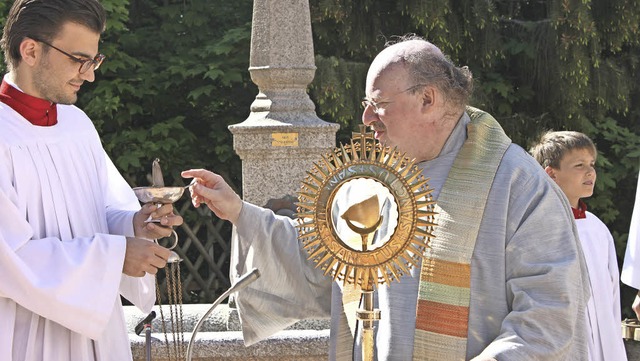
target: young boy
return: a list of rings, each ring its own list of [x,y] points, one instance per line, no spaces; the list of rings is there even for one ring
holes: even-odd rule
[[[560,187],[567,197],[572,208],[588,269],[591,289],[591,297],[587,306],[587,322],[590,332],[588,341],[590,361],[627,360],[621,332],[621,313],[619,295],[619,273],[612,235],[604,223],[593,214],[587,211],[586,205],[581,199],[592,195],[596,178],[595,164],[597,153],[594,143],[584,134],[572,131],[546,132],[530,151],[533,156],[544,168],[546,172]]]

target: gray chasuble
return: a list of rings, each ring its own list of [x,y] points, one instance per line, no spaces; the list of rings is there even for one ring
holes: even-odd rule
[[[542,169],[521,147],[511,143],[495,120],[484,112],[468,108],[437,158],[421,164],[438,205],[436,236],[421,266],[413,269],[399,281],[377,287],[374,302],[382,314],[375,327],[375,360],[384,361],[435,360],[492,359],[515,361],[546,360],[586,360],[585,300],[588,292],[587,275],[570,209],[563,194]],[[360,333],[352,334],[349,320],[358,308],[359,295],[343,294],[341,286],[316,269],[298,243],[294,223],[286,217],[274,216],[271,211],[246,203],[236,224],[239,262],[230,268],[239,275],[255,267],[261,271],[262,277],[239,293],[237,303],[246,345],[251,345],[305,318],[331,318],[330,360],[361,360]]]
[[[413,360],[464,360],[466,352],[470,292],[471,268],[470,263],[489,192],[497,169],[511,141],[504,133],[495,119],[488,114],[473,108],[467,108],[471,120],[467,127],[468,137],[457,156],[437,200],[435,236],[422,263],[416,315],[416,325]],[[344,314],[351,332],[340,334],[338,345],[339,359],[350,359],[356,322],[356,310],[360,301],[359,292],[350,286],[344,286],[343,291]]]

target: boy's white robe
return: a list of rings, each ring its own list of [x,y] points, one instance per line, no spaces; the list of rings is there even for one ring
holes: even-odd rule
[[[628,236],[627,245],[621,276],[621,281],[627,285],[640,290],[640,174],[639,172],[637,189],[635,197],[635,202]]]
[[[89,118],[78,107],[58,105],[58,124],[50,127],[35,127],[7,105],[0,103],[0,276],[0,361],[44,361],[131,360],[131,352],[120,299],[120,294],[148,313],[155,301],[154,277],[132,278],[122,274],[126,242],[124,235],[133,236],[132,217],[140,206],[131,189],[104,152],[98,135]]]
[[[591,289],[591,296],[587,305],[587,321],[592,336],[588,338],[589,344],[589,360],[594,361],[606,361],[611,360],[626,361],[627,359],[621,332],[621,317],[618,267],[613,238],[605,224],[596,216],[587,211],[586,218],[575,220],[587,264]]]

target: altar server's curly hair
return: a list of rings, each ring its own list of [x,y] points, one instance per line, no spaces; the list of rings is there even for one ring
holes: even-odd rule
[[[569,152],[573,150],[579,150],[586,149],[590,151],[595,158],[597,155],[596,147],[590,138],[586,135],[582,133],[574,131],[548,131],[542,135],[539,141],[528,151],[545,169],[548,165],[552,168],[559,169],[562,158]]]
[[[100,35],[104,30],[106,25],[106,13],[104,8],[98,0],[16,0],[11,8],[6,21],[0,45],[4,51],[5,61],[10,70],[15,69],[21,61],[20,46],[25,38],[33,38],[51,42],[59,32],[65,23],[72,22],[85,26]]]

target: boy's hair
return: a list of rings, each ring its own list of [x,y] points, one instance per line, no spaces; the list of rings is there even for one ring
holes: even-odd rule
[[[104,31],[106,24],[106,13],[104,8],[98,0],[16,0],[12,6],[7,17],[0,45],[4,52],[5,62],[10,70],[15,69],[21,61],[20,46],[24,38],[31,37],[49,42],[53,40],[65,23],[72,22],[85,26],[99,34]]]
[[[559,169],[561,159],[569,152],[573,150],[586,149],[592,152],[595,158],[597,154],[596,147],[589,137],[582,133],[574,131],[548,131],[541,136],[537,144],[532,147],[529,152],[545,169],[548,165],[552,168]]]

